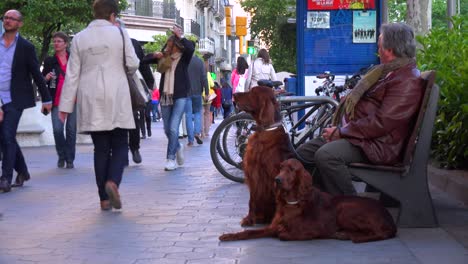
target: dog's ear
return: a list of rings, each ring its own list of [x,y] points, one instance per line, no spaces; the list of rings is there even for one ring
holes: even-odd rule
[[[274,119],[274,105],[271,101],[270,98],[267,98],[260,96],[258,98],[260,108],[259,115],[258,117],[262,124],[260,125],[270,125],[274,124],[275,120]]]
[[[293,160],[295,161],[291,163],[294,167],[295,174],[296,180],[300,181],[299,182],[299,193],[300,197],[304,197],[309,194],[312,190],[312,178],[308,172],[298,160]]]

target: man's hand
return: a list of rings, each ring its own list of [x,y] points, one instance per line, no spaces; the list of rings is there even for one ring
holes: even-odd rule
[[[67,120],[68,113],[60,111],[58,115],[59,119],[62,123],[65,123],[66,118]]]
[[[2,122],[4,118],[4,114],[3,110],[0,109],[0,122]]]
[[[47,112],[48,113],[50,113],[52,108],[52,103],[48,103],[44,104],[44,102],[42,105],[41,112],[44,112],[45,109]]]
[[[334,127],[326,128],[324,128],[322,135],[324,139],[328,142],[330,142],[341,138],[340,135],[338,128],[335,125]]]

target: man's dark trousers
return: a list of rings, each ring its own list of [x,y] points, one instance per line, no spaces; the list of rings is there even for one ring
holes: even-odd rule
[[[28,171],[25,161],[24,157],[16,139],[16,135],[19,122],[24,110],[15,108],[12,103],[8,103],[2,106],[4,114],[4,120],[0,124],[0,135],[2,147],[3,154],[2,167],[2,178],[6,179],[11,185],[13,174],[13,168],[19,173],[27,173]]]
[[[140,122],[139,118],[138,111],[134,111],[133,114],[134,115],[135,129],[129,129],[129,148],[132,153],[140,149]]]

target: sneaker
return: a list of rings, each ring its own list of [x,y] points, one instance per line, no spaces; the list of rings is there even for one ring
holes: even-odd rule
[[[176,153],[176,155],[177,165],[182,166],[184,163],[184,149],[183,145],[179,143],[179,149]]]
[[[74,168],[74,164],[73,161],[67,161],[66,164],[66,168],[69,169],[73,169]]]
[[[194,136],[196,140],[197,144],[200,144],[198,145],[203,144],[203,142],[200,136],[200,134],[199,136],[198,134]]]
[[[63,159],[59,159],[57,163],[57,167],[60,168],[64,168],[65,166],[65,160]]]
[[[167,159],[165,167],[166,172],[167,171],[172,171],[176,169],[177,168],[177,164],[176,164],[175,160]]]
[[[138,164],[142,162],[142,158],[139,152],[139,150],[136,150],[131,152],[132,154],[132,158],[134,162]]]
[[[194,143],[192,142],[188,142],[187,146],[190,147],[194,146]]]

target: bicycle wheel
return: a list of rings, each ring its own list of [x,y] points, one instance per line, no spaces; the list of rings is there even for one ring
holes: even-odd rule
[[[218,127],[213,134],[210,147],[210,154],[213,162],[218,171],[225,177],[233,181],[243,183],[244,181],[244,173],[242,169],[242,160],[245,150],[248,136],[252,133],[252,127],[255,122],[250,115],[241,112],[240,114],[234,115],[224,120]]]

